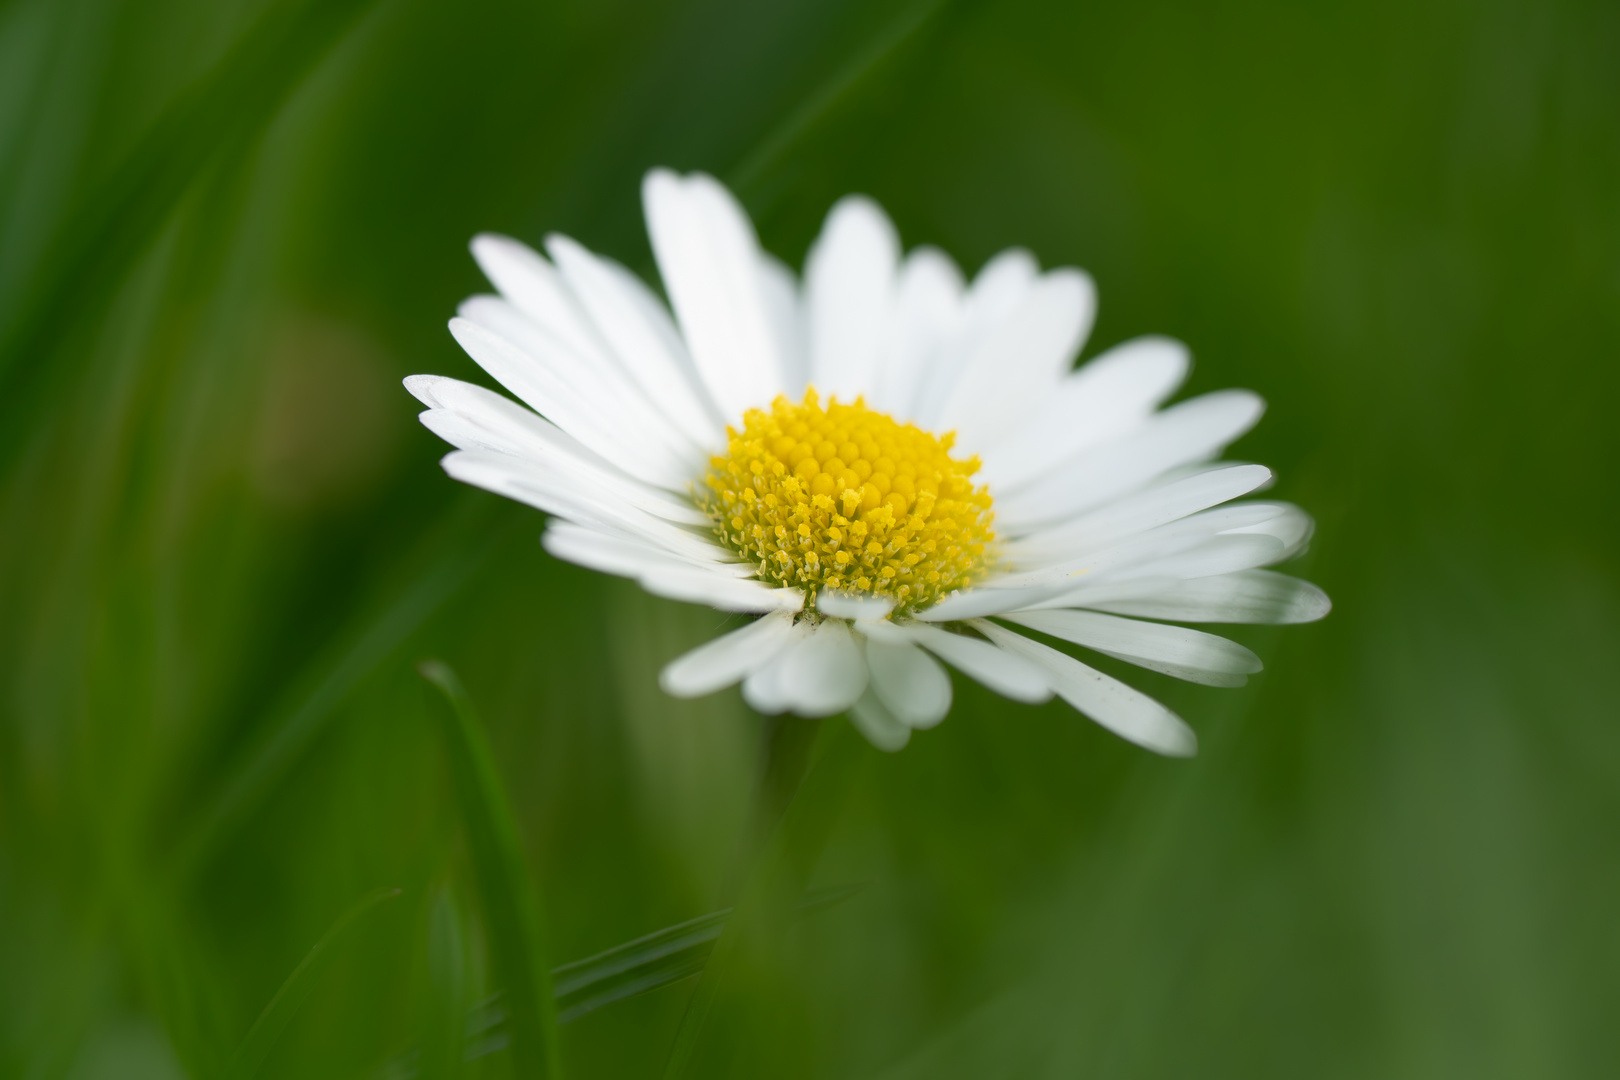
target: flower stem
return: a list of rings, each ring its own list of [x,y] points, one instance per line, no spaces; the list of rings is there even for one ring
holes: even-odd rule
[[[765,766],[743,850],[752,842],[757,849],[748,857],[736,905],[694,989],[664,1072],[665,1080],[681,1080],[700,1075],[712,1075],[713,1018],[729,1013],[743,993],[738,976],[772,962],[828,839],[867,746],[850,724],[839,718],[829,723],[788,719],[767,733]]]
[[[737,847],[719,892],[717,908],[734,906],[758,857],[772,836],[802,783],[811,761],[811,754],[825,721],[789,716],[766,717],[760,745],[760,766],[748,816],[738,840]]]

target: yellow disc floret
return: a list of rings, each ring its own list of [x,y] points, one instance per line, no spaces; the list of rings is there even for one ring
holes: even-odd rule
[[[765,583],[805,589],[810,611],[821,588],[892,598],[901,613],[923,609],[982,576],[993,540],[991,499],[986,487],[972,482],[980,460],[952,458],[953,432],[939,437],[866,407],[862,399],[843,405],[835,399],[823,406],[812,388],[798,405],[780,395],[767,410],[748,410],[741,431],[729,427],[727,454],[712,458],[706,489],[698,495],[724,545],[755,565]]]

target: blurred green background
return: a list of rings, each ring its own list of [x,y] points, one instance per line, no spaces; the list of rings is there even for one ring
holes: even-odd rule
[[[554,561],[538,550],[539,514],[448,481],[398,379],[419,371],[483,379],[444,329],[457,301],[484,288],[464,245],[484,228],[535,242],[555,228],[650,274],[637,191],[647,167],[704,168],[735,187],[769,248],[796,265],[835,197],[866,191],[891,210],[907,243],[939,244],[971,269],[1011,244],[1093,272],[1103,301],[1088,353],[1145,332],[1180,336],[1199,361],[1187,392],[1246,385],[1268,397],[1270,414],[1233,452],[1277,469],[1278,493],[1318,515],[1318,541],[1297,567],[1337,601],[1324,624],[1238,632],[1269,664],[1245,690],[1208,690],[1132,673],[1198,728],[1202,756],[1165,762],[1116,740],[1060,705],[1017,707],[959,679],[955,712],[897,756],[871,755],[815,879],[864,890],[797,928],[779,969],[758,977],[736,1075],[894,1079],[964,1077],[1598,1077],[1620,1061],[1620,599],[1615,470],[1620,461],[1620,5],[1572,0],[877,3],[0,0],[0,1076],[77,1079],[215,1077],[276,989],[343,911],[378,886],[405,890],[357,927],[267,1061],[266,1076],[389,1076],[435,1022],[435,941],[457,927],[468,1001],[494,990],[459,812],[415,659],[443,655],[480,705],[549,919],[552,961],[568,961],[711,910],[753,783],[760,723],[734,693],[677,703],[655,687],[661,664],[716,631],[720,617]],[[563,1028],[563,1059],[572,1077],[657,1076],[691,983],[607,1006]],[[491,1053],[466,1075],[506,1076],[507,1054]]]

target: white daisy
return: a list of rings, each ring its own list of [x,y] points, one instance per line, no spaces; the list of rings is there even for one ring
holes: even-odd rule
[[[1080,270],[1041,271],[1029,252],[1013,249],[992,259],[969,285],[948,256],[926,246],[903,255],[894,226],[872,200],[849,196],[832,209],[800,279],[761,248],[744,210],[713,177],[656,170],[642,187],[648,228],[670,307],[626,268],[553,234],[545,257],[504,236],[476,237],[472,254],[501,295],[469,298],[449,327],[471,358],[529,407],[469,383],[425,374],[405,380],[429,428],[457,448],[442,461],[451,477],[529,504],[551,515],[542,543],[555,557],[637,580],[651,593],[760,617],[670,663],[660,682],[674,696],[700,696],[737,683],[757,711],[826,717],[846,710],[873,744],[891,751],[947,715],[953,692],[941,660],[1007,697],[1031,703],[1057,696],[1111,731],[1164,755],[1194,754],[1195,734],[1158,701],[1018,631],[1029,629],[1153,670],[1207,685],[1238,686],[1261,662],[1236,642],[1168,622],[1295,623],[1325,616],[1330,601],[1315,585],[1261,568],[1298,554],[1312,530],[1309,515],[1284,502],[1235,500],[1270,483],[1265,466],[1212,460],[1259,419],[1263,402],[1250,391],[1218,391],[1160,409],[1188,371],[1187,349],[1164,337],[1130,340],[1071,371],[1094,316],[1094,285]]]

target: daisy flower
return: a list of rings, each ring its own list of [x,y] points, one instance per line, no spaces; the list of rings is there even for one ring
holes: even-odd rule
[[[1193,731],[1159,702],[1027,634],[1028,630],[1184,680],[1233,687],[1262,666],[1253,653],[1230,640],[1173,623],[1297,623],[1325,616],[1329,599],[1312,584],[1261,568],[1297,555],[1311,534],[1311,518],[1286,502],[1236,500],[1269,485],[1267,467],[1214,460],[1261,416],[1263,401],[1248,390],[1218,391],[1162,408],[1189,370],[1187,349],[1162,336],[1132,339],[1073,369],[1095,313],[1092,279],[1076,269],[1042,270],[1026,250],[1005,251],[968,282],[945,254],[925,246],[904,254],[892,223],[872,200],[851,196],[833,207],[799,277],[762,249],[739,202],[711,176],[654,170],[642,185],[647,226],[668,303],[624,267],[556,234],[543,255],[507,237],[479,235],[471,251],[499,294],[469,298],[449,326],[457,342],[523,405],[473,384],[427,374],[406,379],[427,427],[457,448],[442,460],[451,477],[528,504],[551,516],[541,542],[554,557],[635,580],[654,594],[759,617],[668,664],[660,684],[677,697],[704,695],[737,683],[756,711],[817,717],[845,712],[874,745],[892,751],[948,714],[953,687],[941,661],[1006,697],[1034,704],[1055,695],[1117,735],[1164,755],[1194,754]]]

